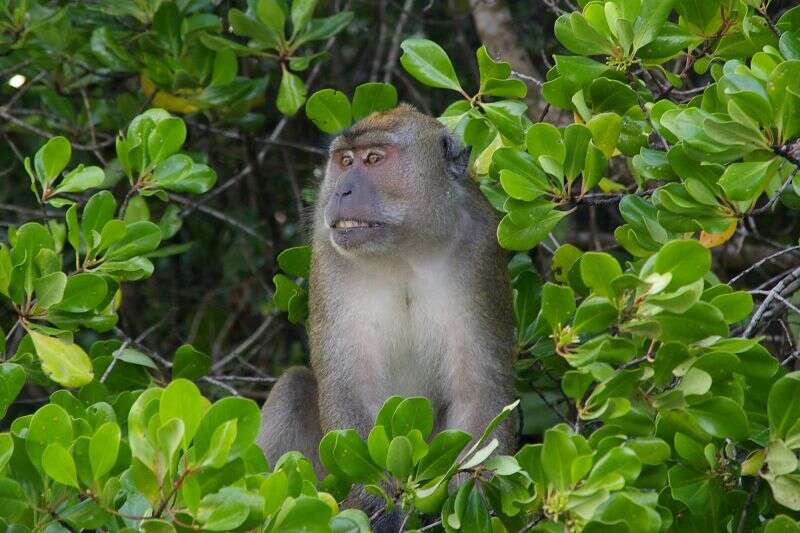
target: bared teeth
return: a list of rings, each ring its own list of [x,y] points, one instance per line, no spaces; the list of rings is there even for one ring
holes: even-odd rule
[[[373,227],[376,225],[370,223],[361,221],[353,220],[339,220],[334,224],[334,228],[341,229],[360,228]]]

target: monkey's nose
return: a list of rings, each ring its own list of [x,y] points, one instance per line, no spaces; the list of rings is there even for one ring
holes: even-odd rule
[[[353,193],[351,189],[347,189],[347,190],[340,193],[339,196],[341,197],[345,197]]]

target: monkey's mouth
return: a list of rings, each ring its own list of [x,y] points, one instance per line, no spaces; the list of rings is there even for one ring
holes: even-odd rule
[[[331,232],[330,237],[332,241],[338,248],[351,251],[360,250],[369,251],[375,246],[384,241],[387,235],[387,224],[379,221],[348,218],[341,218],[330,223]]]
[[[334,229],[346,230],[353,229],[379,228],[383,226],[383,224],[379,222],[367,221],[351,219],[342,219],[334,222],[331,226]]]

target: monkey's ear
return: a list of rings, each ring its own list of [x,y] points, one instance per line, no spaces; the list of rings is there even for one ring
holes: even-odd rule
[[[448,132],[443,135],[441,142],[444,155],[446,171],[449,176],[453,179],[461,179],[467,175],[471,150],[470,146],[463,146],[462,143]]]

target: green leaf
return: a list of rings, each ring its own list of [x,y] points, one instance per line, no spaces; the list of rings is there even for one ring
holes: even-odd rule
[[[353,482],[364,483],[374,483],[382,476],[382,470],[372,460],[366,445],[355,430],[350,429],[346,430],[336,430],[327,433],[320,442],[319,447],[320,462],[337,477]]]
[[[10,460],[14,450],[14,441],[11,433],[0,433],[0,473],[4,470]]]
[[[535,246],[544,239],[569,212],[554,209],[550,209],[540,218],[533,220],[525,224],[518,224],[513,221],[510,215],[506,215],[501,221],[497,230],[497,237],[501,246],[509,250],[520,251],[527,251]]]
[[[229,452],[237,435],[237,422],[234,418],[218,426],[214,431],[211,438],[208,450],[200,463],[203,466],[208,466],[212,468],[222,468],[228,461]]]
[[[588,92],[589,98],[591,102],[592,111],[595,113],[614,112],[620,115],[625,115],[630,108],[637,105],[638,100],[635,92],[630,86],[617,80],[602,77],[593,81],[589,87]]]
[[[197,350],[192,346],[188,344],[184,344],[177,349],[173,360],[172,373],[173,380],[181,378],[192,380],[198,379],[205,375],[210,371],[211,365],[211,358],[207,355]]]
[[[698,515],[702,515],[705,513],[712,489],[707,473],[695,471],[680,464],[672,467],[669,471],[669,482],[671,493],[673,498],[686,504],[692,512]]]
[[[239,10],[234,8],[228,11],[228,19],[231,29],[234,34],[251,38],[264,44],[266,48],[276,48],[282,37],[274,28],[272,25],[266,25],[249,17]]]
[[[48,445],[43,452],[41,460],[42,467],[47,475],[56,481],[61,484],[78,488],[76,469],[74,460],[68,451],[60,443],[54,442]]]
[[[309,22],[305,30],[298,35],[294,40],[294,45],[299,46],[308,42],[328,39],[338,33],[348,25],[354,16],[352,11],[342,11],[329,17],[313,19]]]
[[[42,369],[49,378],[65,387],[79,387],[92,381],[94,375],[91,362],[85,351],[75,343],[67,343],[58,338],[47,336],[31,330],[29,334],[32,340],[42,365]]]
[[[774,518],[767,523],[764,530],[764,533],[800,533],[800,525],[794,520],[788,516],[782,514]]]
[[[158,247],[161,241],[161,231],[157,225],[148,221],[139,221],[128,225],[125,237],[110,247],[106,255],[106,259],[112,261],[123,261],[152,252]]]
[[[368,436],[367,443],[369,454],[373,461],[380,466],[385,468],[387,459],[388,448],[390,443],[388,434],[385,427],[381,425],[376,425],[370,432]]]
[[[634,48],[638,49],[654,40],[672,11],[675,0],[643,0],[639,18],[636,19],[634,30],[635,35],[634,40]]]
[[[295,115],[306,100],[307,88],[301,79],[284,67],[282,73],[280,85],[276,103],[278,110],[283,114],[290,117]]]
[[[175,117],[170,117],[158,122],[155,128],[150,133],[147,140],[148,153],[151,165],[155,165],[166,159],[179,151],[186,139],[186,126],[182,119]]]
[[[34,168],[41,184],[46,185],[50,183],[65,169],[71,158],[71,146],[68,140],[60,136],[52,138],[36,152],[34,159]]]
[[[615,298],[615,292],[612,287],[611,282],[616,278],[622,274],[621,267],[615,258],[608,254],[596,252],[588,252],[583,254],[580,260],[580,268],[581,276],[586,286],[592,289],[595,294],[609,298]]]
[[[564,491],[568,489],[572,486],[572,478],[571,473],[573,461],[577,458],[578,454],[577,449],[567,434],[562,431],[554,429],[550,429],[545,432],[542,453],[542,464],[548,483],[548,485],[559,491]]]
[[[652,437],[641,437],[629,440],[625,442],[624,446],[633,450],[641,462],[646,465],[657,465],[661,464],[668,459],[671,453],[670,446],[663,439]]]
[[[533,156],[534,160],[538,161],[541,156],[550,156],[557,162],[563,164],[566,154],[566,149],[563,142],[561,132],[554,125],[544,122],[540,122],[530,126],[526,132],[526,146],[527,152]]]
[[[165,520],[155,519],[144,519],[139,526],[139,531],[142,533],[175,533],[176,530],[172,524]]]
[[[259,491],[264,498],[264,506],[263,511],[265,516],[269,516],[279,510],[285,499],[288,494],[288,478],[286,472],[282,470],[276,470],[267,476],[262,483]]]
[[[565,175],[570,183],[583,171],[589,142],[592,138],[592,134],[589,128],[581,124],[572,124],[564,130],[565,157],[563,166]]]
[[[734,163],[728,166],[722,176],[719,180],[719,184],[731,200],[740,201],[753,201],[760,195],[774,174],[774,170],[773,166],[774,160],[770,160],[761,162]]]
[[[306,25],[312,17],[317,4],[317,0],[293,0],[291,8],[291,18],[293,27],[292,36],[297,35]]]
[[[87,202],[83,209],[81,220],[81,230],[84,241],[88,243],[92,242],[92,231],[101,232],[103,228],[113,217],[117,207],[117,203],[112,194],[108,191],[100,191],[92,196]],[[75,236],[75,241],[77,244],[77,236]]]
[[[621,479],[624,484],[629,484],[636,480],[640,473],[642,465],[637,455],[634,451],[627,448],[612,448],[594,464],[590,473],[586,481],[586,487],[592,487],[603,488],[609,483],[614,483],[614,479]]]
[[[397,91],[393,85],[382,83],[366,83],[357,86],[354,92],[352,103],[352,114],[354,120],[359,120],[369,115],[374,112],[386,111],[393,108],[397,105],[398,99]]]
[[[791,449],[800,448],[800,372],[792,372],[778,379],[772,387],[769,393],[767,408],[770,430],[770,435],[773,440],[783,439]]]
[[[246,503],[231,499],[227,499],[214,508],[204,525],[204,529],[212,531],[230,531],[235,529],[245,522],[250,512],[250,510]]]
[[[119,32],[113,32],[110,27],[105,26],[101,27],[96,27],[92,33],[90,43],[91,51],[103,65],[117,72],[128,72],[133,71],[137,68],[138,62],[118,41],[121,36]]]
[[[727,323],[733,324],[742,320],[749,316],[752,311],[753,305],[753,300],[751,295],[745,291],[737,291],[732,293],[720,295],[712,299],[710,303],[719,309],[722,313]]]
[[[58,310],[76,313],[83,313],[94,309],[105,300],[108,290],[108,286],[105,280],[102,276],[96,274],[84,272],[72,275],[67,279],[62,300],[53,308]]]
[[[615,323],[619,317],[619,312],[615,306],[610,302],[608,298],[595,296],[590,296],[584,300],[576,310],[574,321],[574,328],[577,333],[593,333],[603,331]]]
[[[401,45],[403,52],[400,61],[405,70],[420,82],[428,86],[453,90],[459,92],[463,92],[451,62],[445,51],[435,42],[425,39],[405,39]]]
[[[777,440],[770,443],[767,449],[766,457],[766,461],[769,466],[769,475],[781,475],[791,473],[797,469],[798,461],[796,454],[781,440]]]
[[[22,366],[12,363],[0,363],[0,421],[4,418],[8,408],[14,401],[24,385],[26,381],[26,373]]]
[[[277,256],[278,265],[283,271],[290,275],[305,278],[309,278],[309,267],[311,255],[311,246],[298,246],[285,249]]]
[[[41,309],[47,309],[61,301],[64,295],[64,291],[67,284],[67,276],[62,272],[54,272],[54,273],[44,276],[35,280],[33,285],[36,297],[36,306]]]
[[[747,418],[742,408],[735,402],[727,397],[713,397],[693,405],[687,409],[697,420],[702,429],[719,438],[727,438],[737,442],[747,437],[748,431],[748,425]]]
[[[673,240],[664,245],[654,257],[652,271],[661,274],[670,273],[671,281],[665,289],[669,291],[677,289],[701,279],[710,269],[711,261],[710,251],[697,241],[693,240]]]
[[[405,478],[410,475],[413,465],[412,457],[413,449],[411,442],[405,435],[400,435],[393,438],[389,445],[386,460],[386,469],[398,478]]]
[[[96,166],[84,167],[80,165],[66,175],[55,190],[56,193],[64,193],[69,192],[76,193],[83,192],[91,188],[99,187],[105,180],[105,175],[102,169]]]
[[[709,337],[718,336],[722,337],[727,336],[729,331],[722,313],[715,307],[705,302],[698,302],[685,312],[681,313],[664,312],[657,314],[654,318],[662,329],[658,339],[664,342],[676,341],[686,343],[698,342]]]
[[[209,166],[202,164],[195,164],[187,155],[175,154],[163,161],[154,169],[151,183],[158,187],[171,191],[198,194],[206,192],[213,187],[217,179],[216,173]]]
[[[195,450],[198,457],[202,457],[208,450],[213,432],[217,427],[226,422],[233,419],[237,419],[237,433],[236,438],[231,448],[231,459],[240,456],[255,442],[259,431],[261,418],[260,411],[256,403],[249,399],[231,396],[223,398],[215,402],[205,413],[195,435],[194,442]]]
[[[115,422],[107,422],[100,427],[90,439],[89,448],[89,455],[92,472],[95,480],[101,479],[104,475],[108,473],[115,464],[117,460],[120,442],[120,428]]]
[[[257,0],[255,4],[255,13],[261,23],[272,29],[277,36],[282,40],[285,33],[285,15],[280,3],[275,0]],[[308,4],[298,0],[292,3]],[[313,3],[311,7],[313,11]]]
[[[422,480],[431,479],[445,474],[455,463],[459,455],[466,445],[470,442],[471,436],[464,432],[456,430],[446,430],[436,434],[431,443],[428,452],[421,460],[419,464],[417,478]]]
[[[347,98],[342,92],[331,89],[324,89],[313,94],[306,103],[306,114],[311,121],[323,132],[332,134],[340,131],[350,126],[352,120],[350,103]]]
[[[794,474],[790,474],[776,477],[772,479],[768,478],[767,480],[769,484],[776,502],[792,510],[796,511],[800,510],[800,475]]]
[[[509,169],[502,169],[500,172],[500,182],[504,191],[513,198],[524,201],[532,201],[547,193],[549,188],[549,185],[544,174],[539,171],[535,174],[521,175]]]
[[[273,531],[278,531],[290,533],[300,533],[305,531],[324,532],[329,531],[329,522],[331,518],[332,511],[328,504],[318,498],[302,495],[292,500],[282,508],[275,519]]]
[[[575,303],[575,296],[571,287],[556,285],[549,282],[542,287],[542,293],[541,314],[553,330],[564,326],[574,313],[576,308]]]
[[[429,399],[422,397],[410,397],[402,400],[397,406],[392,417],[391,426],[393,436],[406,435],[410,432],[415,429],[419,430],[422,434],[423,438],[427,438],[431,433],[433,426],[433,409]]]
[[[576,12],[559,16],[554,27],[555,36],[567,49],[575,54],[588,56],[599,55],[611,55],[614,45],[607,36],[596,31],[587,21],[583,14]]]
[[[609,159],[614,155],[622,126],[622,118],[617,113],[601,113],[593,117],[587,124],[587,126],[591,132],[593,142],[602,152],[605,157]]]
[[[481,107],[486,114],[486,116],[502,135],[508,139],[514,144],[521,144],[524,140],[524,136],[521,118],[527,109],[527,105],[522,102],[514,100],[500,100],[500,101],[488,103],[482,103]]]
[[[172,419],[178,419],[182,421],[184,426],[183,439],[183,445],[184,449],[188,448],[190,442],[193,438],[208,407],[208,401],[203,397],[195,384],[188,380],[179,378],[173,381],[163,390],[159,405],[159,417],[162,424]]]

